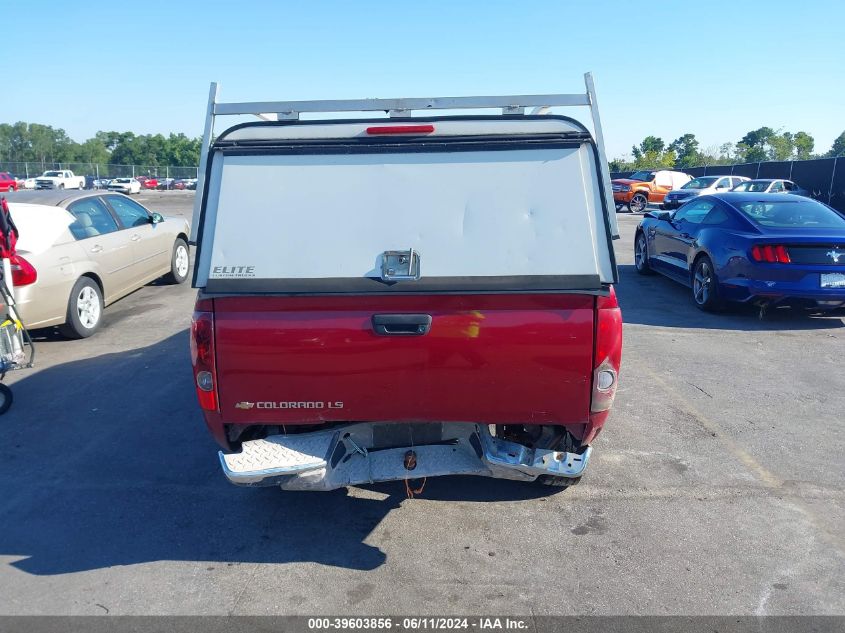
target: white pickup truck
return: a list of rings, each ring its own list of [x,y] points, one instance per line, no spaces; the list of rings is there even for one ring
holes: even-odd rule
[[[81,190],[85,189],[86,180],[84,176],[76,176],[71,170],[48,170],[35,180],[36,189],[77,189]]]

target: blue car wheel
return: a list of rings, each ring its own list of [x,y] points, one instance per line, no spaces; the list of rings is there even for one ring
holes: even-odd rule
[[[714,267],[710,258],[705,255],[697,259],[693,270],[692,287],[692,291],[693,299],[697,307],[706,311],[714,311],[720,309],[724,303],[720,300],[719,286]]]

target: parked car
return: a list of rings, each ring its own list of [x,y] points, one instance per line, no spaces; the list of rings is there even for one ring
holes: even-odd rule
[[[0,192],[17,191],[19,187],[18,180],[11,175],[10,173],[6,172],[0,172]]]
[[[142,186],[135,178],[116,178],[109,181],[107,187],[108,190],[124,193],[128,195],[140,193]]]
[[[827,308],[845,305],[845,218],[829,207],[814,200],[786,194],[728,193],[701,196],[683,205],[676,212],[662,211],[648,213],[638,226],[635,236],[635,266],[640,274],[661,273],[690,287],[695,305],[704,310],[717,310],[727,302],[755,303],[765,307],[783,302]]]
[[[21,181],[19,181],[23,183],[19,187],[19,189],[26,189],[31,190],[36,189],[36,179],[33,177],[29,177],[25,178]]]
[[[172,185],[175,179],[171,178],[158,178],[157,181],[157,190],[168,190],[172,188]]]
[[[198,398],[210,431],[227,452],[221,455],[222,472],[235,484],[326,490],[359,483],[461,473],[515,479],[565,487],[577,482],[589,462],[592,443],[606,419],[615,393],[621,354],[621,316],[613,289],[616,275],[612,243],[616,221],[590,133],[572,119],[451,116],[411,123],[289,121],[284,128],[244,123],[219,134],[207,160],[214,166],[202,202],[195,285],[199,290],[192,326],[192,357]],[[232,143],[251,157],[246,162],[228,151]],[[383,109],[371,100],[358,110]]]
[[[185,188],[188,190],[196,190],[197,186],[197,179],[187,179],[183,182],[185,182]]]
[[[141,183],[143,189],[150,190],[154,190],[158,188],[159,182],[157,178],[153,177],[146,177]]]
[[[166,219],[119,193],[54,191],[50,192],[21,192],[8,196],[11,214],[19,230],[18,255],[12,263],[12,274],[18,312],[28,329],[59,325],[63,334],[71,338],[83,338],[94,334],[100,326],[104,307],[163,275],[172,283],[183,283],[187,278],[189,265],[188,224],[184,219]]]
[[[182,190],[186,189],[186,182],[181,179],[177,179],[173,181],[171,185],[171,189],[178,190]]]
[[[755,179],[747,180],[734,187],[731,191],[740,192],[767,193],[786,193],[808,197],[812,197],[811,192],[802,188],[792,181],[783,179]]]
[[[612,180],[613,197],[618,209],[625,207],[631,212],[638,213],[644,211],[649,203],[657,204],[662,202],[665,196],[670,190],[679,188],[691,180],[690,176],[684,173],[670,170],[643,170],[635,172],[628,178]]]
[[[701,176],[693,179],[680,188],[667,193],[660,208],[666,210],[675,209],[690,200],[701,195],[720,192],[726,192],[743,182],[748,181],[748,178],[739,176]]]
[[[35,179],[35,189],[79,189],[81,190],[85,188],[85,176],[77,176],[70,170],[47,170],[40,176]]]
[[[106,189],[111,181],[111,179],[105,178],[100,178],[94,180],[92,184],[92,189]]]

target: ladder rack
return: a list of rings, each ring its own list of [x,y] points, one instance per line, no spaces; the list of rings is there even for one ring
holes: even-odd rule
[[[196,242],[209,151],[214,133],[215,118],[219,116],[252,115],[267,121],[291,120],[296,121],[304,113],[386,112],[390,117],[412,117],[415,111],[478,109],[501,109],[502,115],[524,115],[526,108],[533,108],[530,114],[544,114],[552,107],[589,107],[604,186],[607,208],[615,209],[610,188],[610,176],[592,74],[588,72],[584,76],[586,92],[574,94],[487,96],[338,100],[243,102],[222,103],[218,101],[219,83],[211,82],[202,142],[191,230],[191,243]]]

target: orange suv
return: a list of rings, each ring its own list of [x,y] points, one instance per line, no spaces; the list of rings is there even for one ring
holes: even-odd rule
[[[644,211],[649,203],[661,203],[668,192],[673,189],[678,189],[692,179],[689,175],[681,172],[666,170],[643,170],[635,172],[628,178],[616,179],[612,180],[612,190],[617,210],[624,206],[631,212],[639,213]]]

